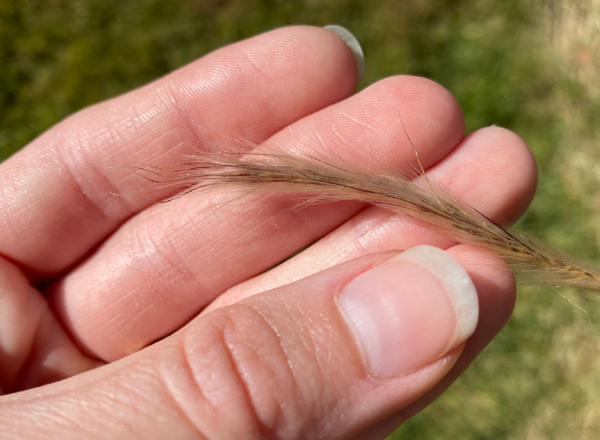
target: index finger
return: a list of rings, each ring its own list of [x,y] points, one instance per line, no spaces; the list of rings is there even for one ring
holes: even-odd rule
[[[352,53],[342,40],[332,33],[320,28],[298,26],[276,30],[221,49],[153,83],[120,97],[86,109],[57,125],[0,166],[0,254],[29,269],[47,276],[56,275],[78,261],[129,217],[147,207],[152,202],[139,198],[114,197],[112,193],[140,195],[149,184],[131,172],[125,172],[117,166],[139,163],[170,164],[178,162],[182,156],[221,148],[219,141],[242,138],[251,142],[263,140],[292,122],[347,97],[355,90],[358,70]],[[174,188],[152,192],[153,199],[172,196]]]

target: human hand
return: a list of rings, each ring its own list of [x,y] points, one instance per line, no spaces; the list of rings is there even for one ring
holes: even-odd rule
[[[0,385],[5,395],[0,400],[0,425],[6,437],[26,438],[261,438],[380,438],[438,396],[469,364],[508,319],[514,302],[514,279],[503,264],[480,250],[453,243],[419,222],[376,208],[349,202],[302,206],[289,195],[249,196],[230,201],[223,193],[194,192],[165,204],[153,204],[142,198],[116,197],[111,193],[167,198],[175,194],[172,188],[157,188],[118,165],[178,163],[182,156],[218,149],[231,138],[260,143],[257,149],[337,158],[370,172],[404,173],[418,165],[398,118],[399,112],[429,175],[492,219],[514,220],[524,211],[535,190],[535,165],[529,150],[517,136],[500,128],[484,128],[464,139],[464,122],[458,104],[445,89],[426,79],[402,76],[385,79],[351,97],[357,82],[355,59],[342,41],[328,30],[291,26],[229,46],[140,89],[85,110],[60,123],[0,166]],[[448,252],[423,247],[400,253],[419,244],[433,245]],[[471,337],[477,317],[473,286],[477,291],[479,322]]]

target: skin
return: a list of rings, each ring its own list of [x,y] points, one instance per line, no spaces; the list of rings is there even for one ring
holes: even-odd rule
[[[463,116],[456,100],[440,85],[422,78],[400,76],[384,79],[355,95],[356,65],[349,48],[335,35],[321,28],[290,26],[228,46],[142,88],[77,113],[49,130],[0,166],[0,391],[0,427],[6,438],[108,438],[382,438],[437,397],[459,376],[507,321],[515,301],[514,279],[502,262],[480,250],[456,244],[416,221],[354,202],[302,205],[291,196],[250,196],[230,199],[222,192],[195,192],[161,205],[148,200],[174,196],[175,188],[160,188],[119,166],[138,163],[168,166],[200,151],[240,149],[295,153],[342,160],[369,172],[404,173],[416,168],[415,154],[400,124],[399,112],[429,176],[493,220],[513,222],[523,213],[535,192],[535,162],[527,146],[513,133],[498,127],[483,128],[465,137]],[[444,353],[419,370],[393,378],[378,379],[369,373],[356,342],[336,307],[336,296],[351,279],[420,243],[448,250],[468,272],[480,298],[479,325],[467,342]]]

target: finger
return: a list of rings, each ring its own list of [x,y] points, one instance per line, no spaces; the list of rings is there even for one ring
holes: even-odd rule
[[[41,385],[68,377],[96,367],[100,363],[84,356],[67,336],[51,312],[45,299],[38,290],[34,289],[15,265],[0,257],[0,394],[13,392]]]
[[[108,366],[32,393],[23,393],[9,400],[0,400],[0,420],[9,434],[16,432],[16,425],[35,421],[36,433],[67,438],[61,430],[75,429],[80,437],[83,425],[86,438],[123,436],[147,438],[301,438],[330,439],[347,438],[405,407],[431,389],[451,368],[477,321],[477,293],[464,269],[444,251],[422,246],[397,256],[378,254],[350,262],[309,278],[200,317],[177,334],[147,349]],[[501,266],[492,274],[496,283],[511,289],[510,274]],[[477,276],[478,265],[470,269]]]
[[[442,190],[447,190],[494,221],[508,226],[522,214],[533,197],[537,178],[535,160],[526,144],[511,131],[495,127],[489,127],[478,131],[469,136],[446,158],[427,172],[431,181],[439,183]],[[371,253],[400,249],[408,249],[419,244],[428,244],[443,248],[451,246],[453,241],[423,223],[380,208],[372,207],[359,213],[349,221],[309,248],[277,267],[231,289],[209,306],[208,311],[221,306],[231,304],[253,294],[278,287],[345,261]]]
[[[130,353],[176,330],[227,289],[279,263],[337,227],[364,207],[356,203],[329,204],[298,207],[298,201],[288,195],[265,197],[261,195],[226,202],[231,194],[194,192],[168,203],[153,207],[136,216],[116,233],[89,259],[65,278],[57,287],[53,299],[56,308],[74,336],[88,351],[105,360],[113,360]],[[463,122],[459,106],[447,90],[428,80],[411,77],[398,77],[385,80],[348,99],[303,119],[269,140],[263,148],[290,150],[318,157],[334,157],[375,172],[391,169],[401,173],[417,166],[413,150],[398,120],[398,110],[406,114],[405,125],[421,148],[420,155],[425,166],[434,164],[451,151],[463,136]],[[375,150],[381,157],[380,161],[373,157]]]
[[[357,68],[352,52],[335,34],[320,28],[298,26],[278,30],[223,48],[157,81],[123,96],[86,109],[57,125],[0,166],[0,254],[34,271],[50,277],[70,266],[86,254],[125,220],[151,203],[143,197],[156,200],[173,194],[174,188],[157,189],[131,171],[119,167],[145,163],[168,166],[180,162],[182,156],[221,148],[233,139],[262,141],[290,123],[350,95],[356,86]],[[114,197],[114,193],[134,197]],[[143,191],[151,186],[152,193]]]
[[[395,430],[407,420],[422,410],[435,400],[462,374],[502,328],[510,317],[514,307],[516,290],[514,286],[514,279],[503,271],[499,269],[504,265],[499,259],[491,255],[483,254],[475,248],[465,245],[457,245],[448,250],[463,266],[469,269],[469,273],[478,293],[479,303],[479,321],[475,332],[469,339],[461,355],[448,374],[429,391],[414,402],[361,433],[353,440],[368,440],[385,439]]]

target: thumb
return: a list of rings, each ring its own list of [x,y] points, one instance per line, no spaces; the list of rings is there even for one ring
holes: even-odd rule
[[[428,246],[420,246],[390,258],[390,254],[372,255],[338,266],[297,282],[250,298],[199,317],[176,334],[136,354],[104,367],[55,384],[4,397],[0,401],[0,422],[5,433],[33,438],[205,438],[218,439],[241,438],[347,438],[397,412],[430,390],[451,368],[475,328],[478,317],[478,301],[475,288],[465,270],[447,252]]]

